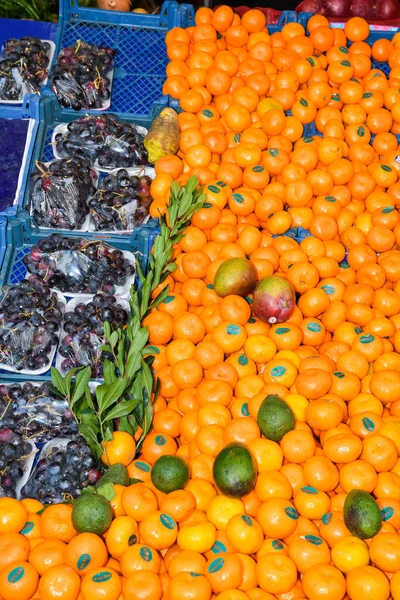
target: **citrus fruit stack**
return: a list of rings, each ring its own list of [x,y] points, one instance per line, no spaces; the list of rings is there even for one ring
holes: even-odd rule
[[[0,596],[2,600],[88,600],[98,596],[110,600],[290,600],[301,599],[400,600],[400,215],[399,150],[396,136],[400,122],[400,39],[365,42],[370,30],[364,19],[350,19],[343,30],[331,29],[325,17],[313,16],[306,27],[289,22],[280,33],[268,34],[262,12],[250,9],[241,19],[224,5],[215,10],[199,9],[194,28],[172,30],[166,37],[169,62],[164,90],[181,103],[179,155],[162,157],[155,165],[152,216],[165,212],[173,180],[183,185],[192,174],[197,175],[207,197],[203,208],[196,212],[174,254],[177,267],[163,284],[170,286],[164,301],[145,318],[154,370],[162,386],[154,407],[154,421],[137,458],[132,460],[136,447],[132,439],[117,434],[105,449],[103,463],[126,465],[133,485],[114,484],[113,521],[103,536],[75,531],[69,504],[45,508],[34,500],[0,499]],[[227,259],[250,259],[259,280],[275,274],[289,282],[296,292],[296,307],[287,322],[270,324],[254,316],[251,293],[219,296],[213,286],[217,272]],[[280,424],[278,433],[265,409],[265,399],[273,396]],[[296,227],[312,233],[303,239],[284,234]],[[389,76],[372,67],[371,58],[390,67]],[[305,128],[314,123],[320,135],[304,138]]]

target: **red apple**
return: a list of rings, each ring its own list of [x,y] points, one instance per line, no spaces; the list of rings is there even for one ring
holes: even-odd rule
[[[275,275],[261,279],[254,289],[252,307],[254,314],[261,320],[271,324],[282,323],[288,320],[293,312],[296,301],[295,291],[290,282],[283,278]]]

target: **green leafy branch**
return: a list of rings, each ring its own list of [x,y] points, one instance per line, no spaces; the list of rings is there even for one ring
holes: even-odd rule
[[[116,429],[128,432],[133,435],[141,428],[140,436],[136,446],[139,450],[151,427],[153,416],[153,405],[159,394],[160,382],[155,380],[151,367],[154,358],[146,347],[148,342],[148,329],[141,325],[145,317],[165,299],[169,291],[168,285],[153,299],[154,292],[176,268],[173,258],[173,246],[181,240],[193,214],[203,206],[205,197],[202,193],[202,189],[197,189],[198,181],[193,176],[185,186],[179,189],[175,181],[172,187],[167,215],[160,216],[160,235],[156,237],[153,252],[150,256],[148,272],[145,276],[138,262],[137,267],[141,285],[137,290],[132,285],[130,295],[130,314],[126,327],[113,330],[108,322],[104,323],[104,332],[105,344],[100,349],[113,355],[113,360],[105,360],[103,369],[104,383],[96,387],[94,403],[89,387],[91,371],[90,366],[80,370],[72,369],[64,379],[57,370],[52,367],[52,382],[60,394],[67,399],[81,433],[98,459],[102,454],[102,442],[109,441]],[[72,378],[76,374],[75,382]]]

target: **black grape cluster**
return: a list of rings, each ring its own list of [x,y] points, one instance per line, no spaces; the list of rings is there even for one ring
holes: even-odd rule
[[[105,114],[101,116],[93,116],[85,115],[67,125],[67,133],[57,133],[55,137],[57,154],[62,158],[73,156],[80,156],[96,164],[100,167],[111,169],[122,167],[134,167],[146,164],[148,160],[147,152],[143,144],[144,136],[137,131],[136,126],[132,123],[122,121],[112,114]]]
[[[61,160],[54,160],[47,166],[43,163],[37,162],[35,171],[31,174],[30,203],[30,212],[39,226],[66,229],[80,229],[83,224],[88,213],[88,199],[94,195],[97,176],[88,161],[80,157]]]
[[[50,44],[33,37],[23,37],[19,39],[9,39],[4,44],[2,58],[0,62],[0,100],[16,101],[20,100],[27,93],[38,93],[41,85],[48,75]]]
[[[16,498],[16,487],[23,475],[26,464],[26,460],[32,451],[32,445],[28,442],[22,440],[20,436],[16,434],[10,429],[2,426],[0,430],[0,497],[4,496]]]
[[[125,169],[121,169],[115,174],[109,174],[103,179],[101,187],[89,202],[91,218],[97,231],[116,231],[131,230],[141,225],[149,213],[149,209],[152,202],[150,191],[151,179],[147,176],[130,176]]]
[[[45,504],[52,504],[59,503],[69,497],[78,497],[83,489],[89,485],[95,485],[101,475],[95,460],[83,439],[70,441],[64,446],[56,444],[47,452],[43,451],[33,472],[21,491],[21,498],[34,498]]]
[[[79,435],[77,424],[66,400],[54,394],[49,383],[45,382],[37,385],[29,382],[23,383],[14,383],[10,385],[0,385],[0,403],[1,427],[11,429],[15,434],[38,443],[43,443],[58,437],[64,437],[73,438]]]
[[[37,279],[21,281],[9,288],[0,304],[0,365],[10,366],[19,371],[23,369],[35,371],[47,365],[51,351],[58,342],[58,334],[64,309],[64,304],[58,300],[57,295],[48,288],[43,282]]]
[[[53,234],[48,237],[40,239],[37,245],[32,247],[29,253],[24,258],[24,263],[29,273],[35,275],[50,286],[64,293],[78,293],[95,294],[101,291],[109,295],[115,293],[117,286],[123,286],[128,278],[135,274],[135,265],[123,256],[123,252],[98,240],[89,241],[85,239],[69,238],[57,234]]]
[[[93,297],[92,301],[86,304],[81,303],[77,305],[73,311],[65,313],[63,327],[66,334],[59,347],[59,353],[64,359],[61,365],[61,370],[63,374],[75,367],[90,365],[92,369],[92,378],[103,378],[103,363],[106,358],[113,360],[113,355],[108,352],[100,350],[101,346],[105,343],[103,337],[104,331],[103,327],[106,320],[115,329],[127,322],[128,314],[117,302],[116,297],[98,294]]]
[[[65,108],[71,108],[75,110],[90,109],[102,109],[104,104],[110,97],[110,80],[108,76],[113,67],[114,62],[113,57],[116,51],[87,43],[78,39],[74,46],[63,49],[59,54],[51,75],[51,86],[61,105]]]

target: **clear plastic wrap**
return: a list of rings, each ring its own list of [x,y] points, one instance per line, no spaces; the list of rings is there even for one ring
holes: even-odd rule
[[[122,167],[129,168],[144,165],[148,162],[148,156],[143,144],[144,137],[147,133],[146,129],[129,122],[123,121],[111,114],[95,115],[85,115],[67,124],[61,124],[55,128],[52,138],[54,157],[59,158],[66,158],[72,156],[81,156],[87,159],[97,168],[103,171],[107,171]]]
[[[28,93],[39,93],[41,85],[47,81],[48,75],[48,70],[54,54],[55,48],[54,42],[31,37],[23,37],[19,39],[13,38],[5,41],[2,49],[0,63],[0,100],[6,103],[15,104],[21,103],[24,97]]]
[[[78,426],[66,400],[54,394],[49,383],[45,382],[39,384],[30,382],[24,383],[15,383],[8,385],[0,385],[0,402],[1,428],[8,428],[21,437],[41,444],[65,434],[70,438],[79,437]]]
[[[135,279],[135,258],[132,253],[119,250],[99,240],[90,240],[64,237],[59,234],[54,234],[38,241],[38,245],[32,247],[30,253],[24,257],[24,262],[29,273],[36,276],[51,287],[71,297],[83,294],[91,295],[101,292],[108,294],[128,294],[131,286]]]
[[[87,43],[79,39],[72,47],[66,48],[59,53],[56,63],[52,70],[51,77],[51,87],[63,108],[71,108],[75,110],[89,109],[96,110],[104,110],[110,107],[111,101],[111,87],[113,74],[115,50]]]
[[[90,213],[90,227],[97,231],[130,231],[142,225],[149,216],[150,206],[153,200],[150,194],[151,176],[155,172],[151,167],[140,172],[123,169],[116,170],[104,177],[99,188],[93,198],[89,201]]]
[[[31,440],[22,440],[21,437],[10,429],[5,427],[1,423],[0,436],[0,497],[4,497],[19,498],[21,488],[26,482],[32,469],[37,448]]]
[[[88,203],[93,196],[97,186],[98,175],[85,158],[76,157],[62,160],[55,160],[49,163],[37,162],[35,170],[31,176],[29,207],[30,212],[39,226],[60,229],[81,229],[87,221]]]
[[[106,320],[115,329],[127,322],[129,311],[129,303],[125,300],[102,294],[98,294],[84,302],[77,298],[73,299],[67,304],[63,322],[63,331],[56,359],[56,367],[64,376],[71,368],[90,365],[92,369],[92,377],[99,379],[103,377],[103,365],[106,358],[113,359],[112,354],[99,350],[105,342],[103,325]]]
[[[65,306],[65,298],[49,289],[47,285],[36,278],[32,280],[24,280],[8,289],[0,304],[0,367],[5,370],[29,374],[40,374],[48,370],[55,353],[63,314]]]
[[[83,438],[72,440],[65,438],[57,438],[46,443],[43,447],[37,463],[28,480],[22,488],[21,493],[21,498],[35,498],[47,505],[59,503],[71,498],[77,498],[83,489],[89,485],[95,485],[102,473],[97,469],[96,462]]]

